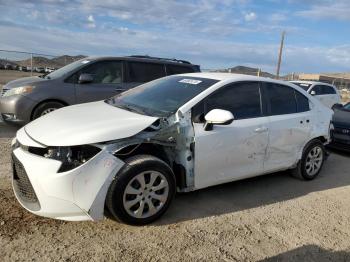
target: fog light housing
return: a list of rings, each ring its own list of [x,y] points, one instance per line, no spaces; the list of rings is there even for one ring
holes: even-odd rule
[[[3,119],[6,120],[11,121],[15,121],[17,120],[17,116],[15,114],[9,113],[3,113],[2,116]]]

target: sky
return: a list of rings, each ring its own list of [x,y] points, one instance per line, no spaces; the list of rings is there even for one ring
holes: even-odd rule
[[[281,69],[282,73],[350,72],[350,0],[344,0],[189,0],[172,1],[168,0],[50,0],[0,0],[0,49],[24,51],[56,55],[111,55],[115,56],[134,55],[147,55],[188,60],[204,69],[217,69],[242,65],[260,68],[265,71],[275,72],[276,68],[281,32],[286,31],[285,45]]]

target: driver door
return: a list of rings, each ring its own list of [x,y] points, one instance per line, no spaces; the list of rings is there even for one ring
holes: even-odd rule
[[[121,92],[125,91],[125,85],[123,82],[123,61],[114,61],[100,61],[86,67],[81,70],[77,73],[77,81],[81,74],[89,74],[93,77],[93,81],[90,83],[78,83],[78,80],[75,85],[76,93],[76,97],[77,103],[82,103],[96,101],[106,99],[111,97]]]
[[[195,188],[201,188],[258,175],[264,173],[264,160],[268,142],[268,117],[264,116],[259,82],[241,82],[223,87],[214,93],[210,95],[193,109],[194,120],[195,144]],[[235,118],[233,122],[228,125],[214,125],[213,130],[205,131],[203,127],[203,116],[213,109],[221,109],[231,111]],[[201,114],[201,117],[194,116]]]

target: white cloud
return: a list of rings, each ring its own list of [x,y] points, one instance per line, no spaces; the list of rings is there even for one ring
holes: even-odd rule
[[[298,15],[306,18],[313,19],[327,19],[332,18],[332,19],[348,21],[350,20],[350,1],[346,0],[339,0],[335,1],[320,1],[320,3],[315,4],[311,6],[311,8],[301,11],[295,13]]]
[[[174,57],[200,64],[202,68],[211,69],[242,65],[258,67],[271,72],[275,70],[278,46],[270,44],[250,44],[229,40],[224,40],[205,38],[195,39],[185,35],[180,37],[175,33],[158,33],[127,29],[122,27],[113,29],[110,33],[103,31],[72,32],[65,30],[56,30],[41,28],[33,28],[29,29],[9,24],[5,26],[0,24],[0,34],[1,38],[0,49],[10,47],[16,50],[28,50],[41,53],[54,54],[119,55],[145,54],[163,57]],[[282,72],[309,72],[332,71],[350,71],[350,46],[346,45],[327,48],[320,46],[303,47],[299,46],[292,46],[287,44],[283,55]],[[17,35],[22,36],[19,42]]]
[[[87,19],[88,20],[87,27],[90,28],[94,28],[96,27],[95,20],[93,16],[94,15],[89,15]]]
[[[269,14],[268,20],[269,18],[269,21],[278,23],[281,22],[286,21],[288,18],[286,14],[282,13],[274,13],[270,15]]]
[[[256,13],[252,12],[250,12],[246,14],[245,15],[244,17],[245,21],[249,22],[253,21],[257,19],[257,17]]]
[[[89,15],[88,17],[88,21],[92,23],[96,22],[95,21],[94,17],[92,16],[94,15]]]

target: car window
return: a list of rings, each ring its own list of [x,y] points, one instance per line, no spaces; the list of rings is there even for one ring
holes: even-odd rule
[[[138,86],[109,99],[105,101],[111,105],[140,113],[153,116],[169,116],[177,111],[184,104],[211,86],[217,83],[219,80],[198,77],[182,76],[175,75],[177,76],[170,76],[152,81]]]
[[[88,74],[92,75],[93,79],[92,83],[101,84],[112,84],[121,83],[122,81],[122,62],[120,61],[100,61],[102,62],[97,62],[93,64],[83,68],[79,71],[78,75],[84,74]]]
[[[270,114],[273,115],[291,114],[297,112],[297,105],[295,97],[294,89],[290,87],[278,84],[270,83],[267,84],[268,90],[268,95],[270,103]]]
[[[313,91],[315,91],[315,95],[323,95],[323,89],[321,85],[317,85],[315,86],[311,89],[310,93]]]
[[[333,87],[324,85],[322,86],[323,92],[321,93],[326,94],[336,94],[336,92]]]
[[[151,81],[165,76],[165,69],[163,64],[149,63],[133,62],[129,62],[129,81],[132,82],[142,83]]]
[[[310,110],[309,101],[309,99],[305,96],[296,90],[294,90],[295,94],[295,96],[297,104],[297,112],[305,112]]]
[[[292,82],[292,83],[297,85],[302,88],[306,91],[308,91],[309,87],[310,89],[311,84],[299,82]]]
[[[204,115],[213,109],[221,109],[230,111],[234,116],[235,120],[242,119],[253,118],[262,116],[261,98],[260,91],[260,86],[258,82],[242,82],[240,83],[232,84],[224,87],[212,94],[206,98],[203,104]],[[198,108],[197,111],[198,114]],[[203,115],[202,118],[203,121]]]
[[[166,64],[167,74],[168,75],[180,74],[185,73],[193,73],[194,71],[194,69],[190,67],[186,66],[167,65]]]

